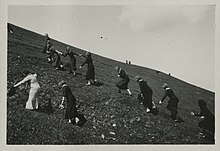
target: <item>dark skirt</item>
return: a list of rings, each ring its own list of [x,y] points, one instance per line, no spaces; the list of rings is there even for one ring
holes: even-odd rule
[[[60,68],[61,63],[61,59],[60,55],[55,55],[54,60],[53,66],[57,68]]]
[[[119,89],[124,90],[128,89],[128,87],[129,79],[121,79],[120,82],[119,80],[117,84],[116,82],[116,85]]]
[[[72,119],[76,117],[77,115],[77,109],[74,103],[70,103],[68,104],[67,102],[67,106],[65,115],[65,119]]]
[[[167,109],[171,111],[177,110],[178,106],[178,102],[179,102],[178,98],[171,98],[168,102]]]
[[[46,44],[43,49],[42,52],[42,53],[46,53],[47,49],[47,44]]]
[[[70,69],[74,71],[76,70],[76,60],[72,59],[70,62]]]
[[[152,98],[153,92],[152,91],[147,94],[144,94],[143,101],[143,105],[151,110],[153,105],[152,102]]]
[[[204,119],[198,123],[198,125],[201,129],[205,129],[213,133],[215,132],[215,124],[214,119],[204,118],[206,119]]]
[[[91,80],[89,79],[94,80],[95,78],[95,70],[93,65],[88,65],[88,68],[86,74],[86,80]]]

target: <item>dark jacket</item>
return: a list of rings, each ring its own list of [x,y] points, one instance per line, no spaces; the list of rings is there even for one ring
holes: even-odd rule
[[[144,106],[150,108],[148,109],[152,109],[152,98],[153,92],[151,88],[149,86],[146,81],[142,80],[139,81],[139,85],[141,92],[141,93],[143,96],[143,104]]]
[[[120,89],[124,90],[128,89],[128,85],[129,81],[130,81],[128,76],[124,70],[120,68],[118,72],[118,74],[121,79],[121,80],[116,83],[116,86]]]
[[[76,101],[76,99],[72,93],[70,88],[68,86],[64,86],[62,87],[63,95],[66,99],[67,103],[67,105],[65,117],[67,119],[71,119],[77,116]]]
[[[90,79],[94,80],[95,78],[95,71],[92,58],[89,54],[89,56],[86,56],[86,60],[85,61],[81,66],[84,66],[85,64],[89,65],[87,67],[86,77],[86,80],[90,80]]]
[[[206,129],[214,133],[215,131],[215,118],[214,116],[209,109],[205,106],[206,107],[200,107],[200,111],[201,109],[200,113],[196,113],[195,116],[204,116],[204,120],[203,118],[199,123],[198,126],[203,129]]]
[[[168,88],[166,88],[165,91],[165,93],[162,99],[161,98],[162,103],[166,98],[167,97],[169,97],[170,98],[168,102],[167,109],[170,110],[177,110],[179,100],[174,93],[172,89]]]

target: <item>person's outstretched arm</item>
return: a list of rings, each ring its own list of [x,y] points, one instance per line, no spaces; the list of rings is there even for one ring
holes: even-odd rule
[[[23,80],[19,82],[15,85],[13,86],[16,87],[30,80],[31,78],[31,76],[29,75],[27,76],[23,79]]]

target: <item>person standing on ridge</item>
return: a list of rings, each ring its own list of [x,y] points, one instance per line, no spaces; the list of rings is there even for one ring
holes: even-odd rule
[[[170,89],[166,83],[161,87],[165,90],[165,93],[163,97],[159,102],[160,106],[166,98],[167,97],[171,98],[170,99],[168,102],[168,104],[166,108],[171,112],[171,119],[175,121],[176,122],[178,122],[177,116],[178,112],[177,113],[179,99],[176,96],[171,88]]]
[[[118,86],[119,91],[117,92],[121,93],[121,90],[127,90],[128,93],[131,97],[132,95],[132,94],[129,88],[128,89],[128,84],[130,80],[129,78],[123,69],[117,66],[114,68],[116,69],[118,73],[118,77],[122,79],[116,83],[117,88]]]

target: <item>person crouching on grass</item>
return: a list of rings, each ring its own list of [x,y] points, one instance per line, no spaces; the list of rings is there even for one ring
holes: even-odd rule
[[[172,89],[168,87],[168,86],[166,83],[162,86],[165,91],[165,93],[163,97],[159,102],[160,106],[166,98],[167,97],[171,98],[170,99],[168,102],[167,108],[171,113],[171,119],[175,121],[176,122],[178,122],[178,120],[177,116],[178,112],[177,113],[179,99],[177,97],[174,93]]]
[[[76,106],[76,99],[71,90],[69,86],[67,86],[66,82],[62,80],[63,81],[59,82],[59,86],[63,87],[62,88],[63,96],[62,101],[59,107],[62,109],[64,109],[64,101],[66,100],[67,103],[65,115],[65,119],[69,120],[68,121],[68,123],[72,123],[73,125],[77,124],[78,126],[82,126],[86,121],[86,120],[83,115],[79,114],[78,113]],[[78,123],[76,122],[76,118],[78,118]]]
[[[118,73],[118,77],[122,79],[116,83],[117,88],[118,86],[119,91],[117,92],[121,93],[121,90],[127,90],[127,91],[130,97],[131,95],[132,97],[132,94],[129,88],[128,89],[128,84],[130,80],[129,78],[123,69],[117,66],[114,68],[116,69]]]
[[[198,126],[202,129],[202,133],[200,133],[202,137],[206,137],[206,135],[211,134],[209,135],[214,136],[215,130],[215,118],[213,114],[211,112],[207,107],[207,105],[205,101],[201,99],[199,99],[198,102],[198,104],[200,108],[200,113],[197,113],[191,112],[191,115],[196,116],[200,116],[202,120],[198,123]]]

